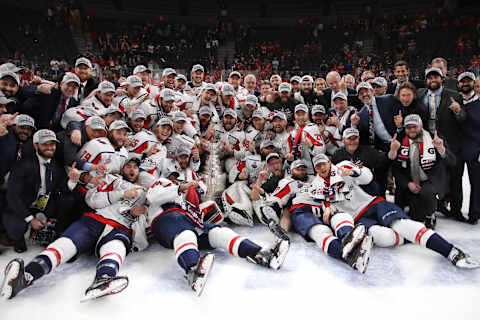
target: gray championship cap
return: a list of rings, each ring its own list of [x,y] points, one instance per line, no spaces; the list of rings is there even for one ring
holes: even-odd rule
[[[274,147],[275,148],[274,142],[273,141],[269,139],[266,139],[262,141],[260,145],[260,149],[271,147]]]
[[[98,86],[99,91],[102,93],[107,93],[111,92],[115,93],[115,88],[114,84],[108,81],[102,81]]]
[[[265,117],[265,115],[263,111],[259,109],[255,110],[254,110],[252,114],[252,119],[255,118],[259,118],[264,119]]]
[[[229,74],[229,78],[230,78],[234,76],[239,76],[237,77],[241,78],[241,75],[239,71],[233,71]]]
[[[281,159],[280,155],[277,153],[273,152],[273,153],[268,154],[266,158],[266,160],[267,164],[270,160],[270,159],[275,158]]]
[[[138,65],[134,68],[133,73],[134,74],[145,72],[151,73],[151,70],[149,69],[144,65]]]
[[[181,121],[187,121],[187,117],[185,113],[181,111],[178,111],[173,114],[173,118],[172,120],[176,122]]]
[[[287,115],[286,117],[285,113],[278,111],[279,112],[275,112],[272,118],[272,121],[274,118],[278,118],[277,117],[283,120],[287,121]]]
[[[146,116],[144,111],[140,109],[137,108],[131,113],[130,118],[131,120],[144,119],[146,119]]]
[[[326,114],[326,111],[324,106],[322,105],[316,105],[312,106],[312,115],[318,113]]]
[[[122,120],[117,120],[113,122],[112,122],[109,127],[109,131],[115,130],[119,130],[124,128],[128,131],[132,131],[131,130],[127,124]]]
[[[234,110],[230,108],[227,108],[224,110],[223,117],[227,116],[227,115],[232,117],[236,119],[238,118],[238,116],[235,110]]]
[[[299,104],[295,106],[294,113],[298,112],[299,111],[305,111],[303,112],[308,113],[308,107],[304,104]]]
[[[283,79],[279,76],[281,75],[275,74],[270,77],[270,81],[275,80],[273,79],[277,79],[281,81]]]
[[[29,126],[33,128],[34,129],[36,129],[34,119],[28,115],[24,114],[19,114],[21,115],[17,115],[17,116],[14,120],[13,124],[17,126]]]
[[[283,82],[279,85],[278,90],[278,92],[291,92],[291,85],[289,83]]]
[[[444,76],[442,71],[441,70],[441,69],[434,67],[432,67],[425,70],[425,77],[427,78],[429,74],[436,74],[443,78]]]
[[[301,78],[301,82],[308,82],[312,83],[314,82],[313,78],[309,75],[305,75]]]
[[[142,87],[143,85],[141,78],[138,78],[140,77],[133,75],[129,75],[126,80],[126,84],[129,86],[136,87]]]
[[[20,67],[18,67],[14,64],[10,62],[8,62],[1,65],[0,66],[0,73],[7,71],[10,71],[16,73],[24,69]]]
[[[6,77],[10,77],[18,84],[16,85],[20,85],[20,79],[17,73],[16,73],[12,71],[5,71],[1,73],[0,74],[0,79],[2,79]]]
[[[199,112],[198,110],[199,115],[209,115],[210,117],[212,116],[212,112],[210,108],[206,106],[202,106],[201,108],[200,106]]]
[[[235,94],[235,92],[234,87],[230,84],[226,83],[222,85],[221,89],[221,93],[224,95],[229,95],[234,96]]]
[[[195,64],[192,68],[191,73],[193,73],[197,71],[202,71],[200,72],[204,73],[204,68],[203,66],[199,64]]]
[[[326,163],[330,161],[330,160],[327,155],[323,154],[320,153],[315,156],[314,157],[312,161],[314,165],[315,166],[316,166],[321,163]]]
[[[160,94],[161,98],[166,101],[174,101],[176,98],[175,93],[172,89],[166,88],[160,92]]]
[[[247,97],[246,96],[245,105],[249,105],[258,106],[258,98],[254,95],[249,95]]]
[[[73,73],[69,72],[67,72],[64,76],[62,80],[63,83],[69,83],[73,82],[80,86],[81,82],[77,75]]]
[[[160,126],[167,125],[171,127],[172,129],[173,127],[173,123],[170,119],[166,117],[163,117],[159,119],[155,126]]]
[[[176,75],[175,80],[181,80],[185,82],[187,82],[187,79],[185,75],[181,74],[177,74],[177,77]]]
[[[373,90],[373,88],[370,83],[366,82],[362,82],[358,84],[356,90],[357,88],[357,92],[360,92],[361,89],[364,89]]]
[[[406,116],[404,120],[404,127],[408,126],[409,125],[413,125],[418,126],[422,124],[422,121],[419,115],[417,114],[411,114],[407,116]]]
[[[465,72],[461,73],[458,77],[458,82],[461,82],[463,79],[468,78],[474,81],[476,80],[476,77],[474,73],[470,72]]]
[[[33,135],[33,143],[36,143],[43,144],[49,141],[54,141],[58,143],[60,141],[58,141],[54,132],[50,130],[46,129],[42,129],[38,131]]]
[[[293,161],[290,167],[290,171],[291,170],[304,166],[302,167],[307,167],[307,166],[304,160],[301,159]]]
[[[175,75],[177,74],[175,70],[172,68],[165,68],[162,73],[162,77],[166,77],[173,74]]]
[[[373,84],[377,85],[381,87],[387,87],[388,85],[387,80],[385,78],[381,77],[377,77],[373,79],[371,84]]]
[[[88,126],[94,130],[106,130],[106,125],[104,119],[98,116],[92,116],[85,121],[85,125]]]
[[[202,90],[209,90],[214,91],[215,94],[219,93],[217,91],[217,89],[214,84],[210,83],[208,83],[204,85]]]
[[[337,92],[333,97],[333,101],[334,101],[339,98],[345,101],[349,101],[347,100],[347,96],[342,92]],[[360,89],[357,89],[357,93],[358,91]]]
[[[78,66],[83,64],[90,68],[92,68],[92,64],[90,60],[88,58],[84,57],[81,57],[77,59],[75,63],[75,67],[79,67]]]
[[[116,113],[116,112],[121,114],[123,117],[123,113],[119,107],[114,105],[112,105],[107,108],[106,107],[105,114],[105,115],[112,114],[112,113]]]
[[[185,155],[190,156],[191,152],[191,150],[187,147],[183,145],[178,147],[175,153],[176,158],[177,157]]]
[[[359,131],[355,128],[348,128],[344,130],[343,135],[342,135],[344,139],[347,139],[353,136],[359,136]]]
[[[4,105],[9,103],[13,101],[14,101],[14,100],[6,98],[6,97],[2,91],[0,89],[0,105]]]
[[[293,76],[292,78],[291,76],[290,83],[295,82],[296,82],[300,83],[302,79],[300,76]]]

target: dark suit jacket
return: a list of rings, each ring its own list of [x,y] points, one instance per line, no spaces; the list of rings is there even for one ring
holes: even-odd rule
[[[40,170],[40,165],[36,153],[33,157],[25,158],[15,163],[10,173],[6,199],[7,207],[3,214],[3,222],[8,234],[11,239],[16,240],[20,239],[26,230],[27,224],[24,219],[33,213],[30,208],[31,204],[36,200],[41,183]],[[67,177],[63,167],[52,159],[53,170],[52,179],[52,191],[47,205],[44,212],[47,217],[56,217],[56,209],[61,206],[57,203],[65,196],[70,193],[66,185]],[[62,209],[68,210],[69,209],[62,206]]]
[[[5,175],[10,171],[14,164],[17,160],[17,155],[19,154],[21,158],[27,157],[31,157],[33,155],[33,151],[32,138],[30,138],[26,141],[22,143],[18,138],[11,127],[7,127],[8,134],[0,137],[0,149],[2,153],[0,160],[0,185],[3,185]]]
[[[396,90],[397,84],[398,83],[389,82],[388,85],[386,94],[392,94],[394,95]],[[411,83],[418,89],[420,88],[424,88],[425,86],[425,82],[421,80],[407,80]]]
[[[91,78],[87,80],[84,91],[83,98],[83,99],[87,97],[88,97],[93,90],[97,89],[98,85],[98,82],[93,78]]]
[[[359,109],[359,100],[357,96],[357,92],[354,88],[347,87],[348,97],[347,95],[348,104],[349,106],[353,106],[357,108],[358,111]],[[333,107],[331,102],[332,94],[332,90],[331,88],[327,88],[322,90],[323,94],[322,98],[322,103],[325,107],[327,111]]]
[[[389,134],[393,137],[393,136],[397,130],[394,120],[395,111],[396,99],[393,95],[386,95],[378,97],[374,97],[379,113],[385,127]],[[364,145],[369,145],[369,113],[368,109],[365,105],[358,114],[360,118],[358,129],[360,133],[360,143]],[[380,150],[384,151],[388,151],[390,143],[387,141],[383,141],[379,139],[378,135],[375,135],[375,147]]]
[[[459,94],[450,90],[443,88],[441,99],[437,112],[436,128],[440,137],[444,138],[454,154],[458,154],[462,140],[462,128],[461,124],[466,120],[466,113],[463,107],[463,99]],[[449,107],[451,103],[451,96],[461,105],[462,109],[458,117],[455,114]],[[426,88],[417,89],[417,98],[421,103],[427,93]],[[428,124],[424,124],[424,128],[428,128]]]
[[[34,97],[27,100],[23,105],[24,112],[34,118],[37,129],[50,129],[56,132],[63,130],[60,125],[60,118],[56,123],[51,123],[51,122],[58,107],[62,98],[62,94],[60,89],[53,89],[51,94],[38,94]],[[77,106],[79,104],[77,100],[73,98],[70,98],[67,105],[65,106],[65,110],[69,108]]]

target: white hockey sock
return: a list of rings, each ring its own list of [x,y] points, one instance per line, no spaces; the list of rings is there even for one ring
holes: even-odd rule
[[[381,247],[389,247],[403,245],[405,240],[404,237],[400,236],[397,232],[390,228],[378,225],[373,225],[368,229],[368,233],[373,239],[375,245]]]
[[[392,222],[391,228],[406,239],[414,243],[420,244],[421,246],[426,247],[427,241],[435,232],[428,228],[423,224],[419,222],[413,220],[407,219],[400,219]]]
[[[48,257],[51,262],[52,266],[52,271],[56,267],[65,262],[69,260],[75,256],[77,252],[77,249],[73,242],[69,238],[61,237],[49,245],[40,255],[44,255]]]
[[[223,227],[217,227],[210,230],[208,235],[208,239],[210,244],[213,248],[221,248],[228,251],[231,254],[235,256],[239,256],[238,250],[240,245],[242,241],[246,239],[245,237],[239,235],[229,228]]]
[[[313,240],[314,240],[318,247],[327,254],[329,253],[328,250],[330,244],[333,240],[338,239],[338,238],[334,236],[332,230],[328,227],[325,225],[318,224],[311,227],[308,233],[308,236]]]
[[[181,254],[187,250],[192,249],[198,251],[197,237],[195,233],[193,231],[189,230],[185,230],[179,234],[175,237],[173,245],[174,247],[176,259],[178,259]]]
[[[347,230],[350,230],[354,228],[354,222],[353,217],[349,214],[340,212],[335,214],[331,217],[330,224],[333,229],[334,230],[337,237],[341,237],[345,234],[344,233],[339,235],[339,230],[343,228],[347,228]]]
[[[126,253],[126,248],[123,242],[115,239],[104,244],[99,250],[100,258],[97,264],[97,272],[96,277],[107,275],[111,277],[116,276],[118,272],[120,267],[125,259]]]

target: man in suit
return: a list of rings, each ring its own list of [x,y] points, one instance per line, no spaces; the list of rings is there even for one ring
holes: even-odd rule
[[[405,119],[404,124],[406,136],[400,141],[396,140],[396,135],[394,136],[389,154],[390,158],[396,159],[393,166],[393,171],[398,189],[403,195],[406,204],[410,206],[409,216],[414,220],[425,223],[426,228],[434,228],[436,223],[436,219],[434,214],[437,209],[437,199],[442,199],[448,190],[447,175],[447,167],[455,166],[455,156],[446,148],[443,140],[438,135],[436,131],[433,138],[428,131],[424,130],[422,120],[418,114],[410,114]]]
[[[457,91],[457,83],[458,85],[457,79],[453,78],[447,78],[447,74],[448,70],[447,61],[443,58],[439,57],[432,59],[431,66],[433,68],[437,68],[441,70],[443,75],[445,76],[443,85],[446,88],[453,91]]]
[[[430,68],[426,70],[426,88],[417,89],[417,99],[425,104],[428,108],[430,118],[425,127],[432,135],[436,130],[439,136],[445,140],[446,144],[455,155],[459,154],[462,141],[462,124],[466,118],[466,113],[463,107],[463,99],[459,94],[444,87],[443,82],[444,76],[442,71],[437,68]],[[446,215],[462,220],[461,208],[463,199],[462,186],[462,178],[464,166],[464,161],[457,157],[456,165],[449,170],[450,178],[450,192],[446,199],[450,201],[450,209],[448,211],[444,202],[440,203],[439,210]]]
[[[63,114],[67,109],[78,105],[78,101],[74,98],[80,85],[80,80],[74,73],[66,73],[61,81],[59,89],[52,89],[50,94],[39,94],[34,97],[27,100],[23,105],[23,110],[34,118],[38,128],[41,129],[49,129],[58,132],[62,130],[60,123]]]
[[[328,111],[333,107],[333,97],[339,92],[341,92],[347,96],[347,101],[349,106],[353,106],[359,109],[359,102],[357,98],[357,93],[355,89],[347,87],[344,81],[342,81],[339,73],[335,71],[332,71],[327,74],[326,81],[329,88],[324,89],[320,92],[323,97],[323,102],[318,103],[325,106]]]
[[[88,97],[93,90],[97,89],[98,83],[92,76],[92,71],[93,67],[89,59],[81,57],[76,60],[75,65],[75,73],[79,78],[80,82],[78,92],[77,100],[80,102],[84,99]]]
[[[33,140],[35,155],[17,162],[11,171],[8,183],[7,196],[6,202],[7,206],[2,217],[3,224],[9,238],[14,241],[15,252],[23,252],[27,250],[24,238],[24,234],[29,224],[33,230],[42,230],[45,226],[45,221],[40,218],[40,213],[49,218],[62,218],[57,213],[60,207],[64,215],[69,212],[71,204],[67,205],[66,173],[63,167],[54,161],[57,140],[54,131],[45,129],[37,131],[34,135]]]
[[[408,81],[415,85],[416,88],[420,88],[424,87],[424,82],[417,80],[409,79],[410,70],[406,61],[401,60],[394,63],[394,74],[396,79],[388,84],[387,94],[396,94],[401,84]]]

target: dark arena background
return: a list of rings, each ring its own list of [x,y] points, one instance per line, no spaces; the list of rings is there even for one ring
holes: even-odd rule
[[[470,0],[275,1],[57,0],[1,0],[0,29],[0,319],[23,319],[34,317],[88,319],[176,318],[181,319],[298,319],[302,318],[379,319],[480,319],[480,270],[480,3]]]

